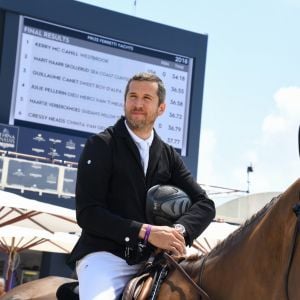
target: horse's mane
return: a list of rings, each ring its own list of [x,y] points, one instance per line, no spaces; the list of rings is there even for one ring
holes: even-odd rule
[[[204,255],[194,254],[187,257],[185,261],[186,263],[184,267],[188,273],[192,274],[195,270],[194,266],[193,268],[195,262],[199,260],[200,257],[205,257],[205,259],[216,255],[220,253],[224,248],[233,243],[233,241],[252,225],[255,222],[259,221],[269,210],[277,201],[279,199],[280,195],[275,197],[269,202],[261,209],[255,214],[244,222],[244,224],[242,225],[225,239],[213,248],[208,254]]]
[[[214,247],[207,255],[207,257],[213,256],[217,254],[230,244],[239,236],[246,230],[255,222],[259,221],[269,210],[277,201],[279,199],[280,195],[275,197],[274,197],[262,208],[256,213],[248,219],[236,230],[232,233],[225,239]]]

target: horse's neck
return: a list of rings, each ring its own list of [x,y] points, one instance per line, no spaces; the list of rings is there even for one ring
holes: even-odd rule
[[[202,285],[209,290],[222,289],[227,285],[226,290],[240,286],[243,290],[240,295],[235,295],[229,294],[231,299],[248,299],[242,295],[248,292],[251,293],[254,284],[269,285],[276,287],[275,289],[281,289],[284,284],[283,277],[286,271],[288,261],[288,257],[292,242],[292,238],[296,222],[296,218],[293,212],[293,207],[299,200],[300,178],[284,193],[279,197],[277,201],[266,210],[266,212],[256,219],[254,219],[233,238],[230,243],[224,244],[224,248],[211,253],[208,257],[205,266]],[[227,299],[217,297],[214,299]],[[275,277],[274,274],[280,274]]]

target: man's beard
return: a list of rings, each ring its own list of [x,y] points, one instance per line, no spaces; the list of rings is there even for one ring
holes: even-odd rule
[[[125,115],[126,119],[128,124],[131,129],[141,129],[145,128],[146,124],[146,120],[145,119],[143,120],[134,120],[131,118],[127,116],[129,115]]]
[[[148,121],[146,115],[144,119],[137,119],[131,118],[131,117],[130,113],[126,113],[125,111],[125,117],[128,125],[130,129],[141,129],[152,128],[154,124],[155,119]]]

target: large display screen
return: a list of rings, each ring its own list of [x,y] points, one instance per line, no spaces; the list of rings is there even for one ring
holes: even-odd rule
[[[123,114],[124,90],[128,79],[136,73],[145,71],[157,74],[164,81],[167,92],[167,109],[163,116],[159,117],[156,124],[156,130],[163,140],[178,149],[182,156],[186,155],[190,99],[193,64],[193,59],[179,54],[166,52],[94,34],[65,27],[39,20],[20,16],[18,48],[10,120],[10,124],[18,124],[18,121],[27,122],[90,133],[98,132],[115,123],[118,118]]]

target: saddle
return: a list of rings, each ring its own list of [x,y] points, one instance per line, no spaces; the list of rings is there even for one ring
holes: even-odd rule
[[[161,284],[168,274],[169,268],[164,258],[163,257],[163,253],[160,253],[155,256],[151,256],[145,264],[141,271],[134,278],[129,281],[124,290],[121,300],[138,300],[155,299],[159,291]]]
[[[119,300],[142,300],[155,299],[163,280],[167,275],[168,271],[168,267],[161,253],[155,256],[151,256],[136,276],[128,282]],[[58,300],[79,300],[78,285],[78,281],[67,283],[60,286],[57,291],[56,296]]]

